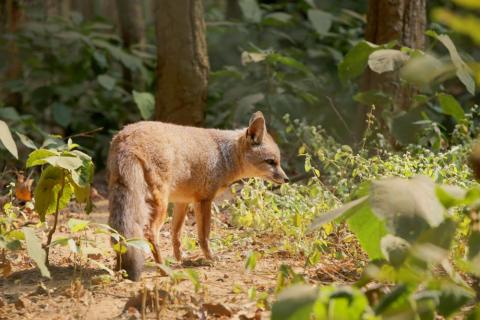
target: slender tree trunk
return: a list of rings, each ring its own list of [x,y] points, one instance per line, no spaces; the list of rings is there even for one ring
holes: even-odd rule
[[[88,21],[93,19],[95,15],[94,4],[94,0],[73,0],[72,4],[73,10],[74,10],[81,13],[84,19],[84,20]]]
[[[203,4],[201,0],[179,0],[175,1],[161,0],[155,0],[155,6],[157,53],[157,81],[155,119],[163,121],[198,126],[202,125],[204,118],[204,108],[207,96],[207,88],[209,67],[205,34],[205,24],[203,14]]]
[[[366,40],[376,44],[384,44],[393,41],[398,41],[399,46],[405,46],[417,49],[423,49],[425,43],[426,11],[426,0],[369,0],[368,5],[366,33]],[[370,70],[367,70],[361,86],[363,91],[382,91],[393,98],[393,110],[407,110],[411,104],[412,97],[415,92],[413,88],[406,86],[400,86],[395,72],[382,74],[377,74]],[[370,108],[363,106],[359,106],[359,112],[357,134],[357,139],[361,141],[365,128],[366,116]],[[376,106],[375,113],[379,119],[385,106]],[[382,127],[387,125],[383,123]]]
[[[116,27],[118,27],[119,23],[119,15],[116,0],[104,0],[101,2],[102,6],[101,8],[102,16],[106,18],[105,19]]]
[[[142,0],[116,0],[120,30],[123,42],[123,46],[127,49],[132,49],[132,47],[139,47],[142,49],[146,46],[145,27],[145,21],[143,13],[143,9]],[[123,71],[124,87],[127,92],[131,92],[133,88],[134,77],[130,69],[123,67]],[[136,87],[143,87],[143,84],[140,79],[135,79]]]
[[[24,21],[23,1],[19,0],[6,0],[2,6],[3,12],[2,31],[11,34],[17,33],[20,29]],[[21,59],[19,56],[19,51],[15,39],[9,39],[6,44],[6,61],[8,61],[4,76],[4,80],[8,81],[20,78],[22,73],[22,66]],[[6,90],[2,90],[3,102],[7,105],[16,107],[20,107],[22,103],[22,97],[20,93],[13,93]]]

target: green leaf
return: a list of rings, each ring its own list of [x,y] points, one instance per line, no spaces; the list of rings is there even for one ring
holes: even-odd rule
[[[132,238],[133,239],[128,239],[125,241],[126,245],[132,247],[142,250],[146,253],[151,253],[151,250],[150,243],[144,239]]]
[[[366,252],[371,260],[384,258],[380,245],[381,244],[381,240],[387,233],[385,222],[378,218],[372,211],[368,203],[364,202],[359,206],[347,221],[349,228],[357,237],[362,247]]]
[[[249,271],[253,271],[255,269],[257,261],[258,255],[258,253],[254,251],[250,251],[247,256],[247,258],[245,264],[245,269]]]
[[[86,230],[90,222],[91,221],[72,218],[67,222],[67,225],[71,232],[74,233],[80,232]]]
[[[381,239],[381,249],[383,254],[389,262],[391,264],[395,267],[399,267],[405,260],[408,254],[409,249],[410,245],[407,241],[399,237],[388,234]]]
[[[409,56],[405,53],[399,50],[391,49],[382,49],[372,52],[369,56],[368,61],[368,65],[371,70],[379,74],[396,70],[408,60]]]
[[[361,207],[367,202],[368,196],[365,196],[350,202],[340,207],[330,211],[322,214],[314,219],[309,229],[312,230],[320,227],[325,224],[330,222],[342,216],[349,216],[356,213],[358,210],[362,210]]]
[[[239,5],[243,14],[243,15],[248,22],[258,23],[261,22],[262,16],[262,12],[256,0],[239,0]]]
[[[61,168],[49,166],[42,173],[38,183],[34,191],[35,205],[35,210],[40,216],[41,221],[45,221],[45,215],[50,214],[55,212],[58,193],[60,190],[63,177],[63,171]],[[70,184],[66,182],[59,204],[59,210],[65,208],[70,200],[72,193],[72,188]]]
[[[363,92],[359,92],[352,98],[356,101],[365,105],[370,106],[374,105],[377,106],[386,106],[391,105],[392,99],[391,97],[380,91],[367,91]]]
[[[439,289],[438,313],[447,319],[451,315],[452,315],[456,312],[460,311],[462,307],[472,299],[475,295],[472,291],[458,285],[454,284],[450,282],[441,282]]]
[[[18,152],[17,148],[7,124],[4,121],[0,120],[0,140],[4,147],[17,159],[18,159]]]
[[[41,245],[40,241],[35,234],[34,230],[27,227],[22,228],[24,233],[28,255],[37,265],[39,267],[41,274],[45,277],[50,278],[50,273],[46,265],[46,254],[44,250]]]
[[[185,272],[186,278],[191,281],[194,286],[195,293],[196,292],[197,292],[201,289],[201,285],[199,273],[196,270],[189,268],[185,270]]]
[[[467,90],[471,95],[475,95],[475,81],[472,75],[474,73],[471,69],[463,60],[460,56],[453,42],[449,36],[444,34],[438,36],[435,32],[429,31],[426,34],[435,38],[443,44],[447,49],[449,51],[450,57],[456,69],[456,74],[459,80],[463,83]]]
[[[59,154],[55,151],[44,149],[39,149],[30,153],[26,163],[26,167],[28,168],[39,165],[42,165],[46,163],[45,158],[57,155]]]
[[[264,17],[263,22],[264,23],[270,23],[271,20],[278,22],[282,24],[285,24],[291,21],[292,17],[290,14],[283,12],[275,12],[268,14]]]
[[[145,92],[141,92],[133,91],[133,99],[137,106],[140,112],[143,119],[146,120],[151,119],[153,115],[155,107],[155,101],[154,97],[151,93]]]
[[[110,91],[114,88],[116,83],[116,79],[106,74],[102,74],[102,75],[97,76],[97,80],[100,85],[105,89],[109,91]]]
[[[457,100],[452,96],[448,94],[443,93],[439,93],[437,96],[443,113],[451,116],[458,122],[460,122],[465,116],[464,110],[463,109]]]
[[[24,146],[28,147],[28,148],[36,150],[37,148],[34,142],[27,136],[21,133],[17,132],[15,132]]]
[[[276,53],[272,53],[272,54],[267,55],[267,61],[272,62],[279,63],[288,67],[293,68],[305,73],[309,73],[309,71],[307,67],[302,63],[301,62],[290,57],[284,56],[280,54]]]
[[[56,103],[52,104],[52,108],[53,118],[56,123],[65,128],[71,123],[72,117],[72,112],[70,108],[62,103]]]
[[[272,307],[271,320],[310,320],[313,307],[318,295],[318,289],[308,285],[295,285],[282,291],[277,300]]]
[[[53,156],[42,159],[47,163],[48,163],[53,166],[65,169],[69,171],[73,171],[80,167],[82,164],[82,160],[76,157],[66,156]]]
[[[315,9],[309,9],[307,12],[308,20],[312,23],[313,27],[318,34],[323,35],[327,34],[331,27],[333,20],[333,16],[329,13],[321,10]]]
[[[375,51],[381,48],[381,47],[366,41],[360,41],[350,50],[338,66],[338,70],[340,79],[344,84],[348,81],[356,78],[361,75],[364,71],[367,65],[370,54]]]
[[[387,225],[395,233],[398,229],[398,224],[402,223],[404,217],[414,219],[419,217],[424,220],[432,227],[438,226],[444,219],[444,209],[438,200],[435,193],[435,184],[430,178],[423,176],[417,176],[411,179],[396,178],[389,178],[378,180],[372,182],[370,200],[373,212],[382,219],[386,219]],[[399,236],[408,239],[401,235]]]

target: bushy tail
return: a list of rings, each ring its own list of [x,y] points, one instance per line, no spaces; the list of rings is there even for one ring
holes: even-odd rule
[[[116,230],[127,239],[132,238],[144,238],[144,226],[148,222],[150,211],[145,199],[147,192],[147,187],[140,162],[132,155],[127,155],[116,153],[111,151],[108,161],[109,173],[109,212],[110,210],[109,222],[110,226]],[[134,281],[138,281],[143,270],[144,260],[145,259],[143,251],[137,248],[127,247],[127,252],[122,254],[117,254],[117,267],[126,270],[129,278]]]

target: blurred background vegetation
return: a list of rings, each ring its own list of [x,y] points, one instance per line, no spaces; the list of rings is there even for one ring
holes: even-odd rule
[[[144,119],[153,119],[207,127],[233,128],[245,126],[251,113],[261,109],[267,117],[270,131],[282,145],[286,164],[291,173],[299,173],[304,161],[297,156],[306,141],[291,131],[292,119],[298,119],[293,126],[310,125],[321,126],[326,135],[357,150],[375,140],[376,145],[389,150],[403,150],[413,142],[434,151],[444,150],[454,143],[456,130],[464,130],[462,137],[476,135],[476,106],[479,96],[475,88],[480,81],[480,39],[479,2],[474,0],[397,1],[393,3],[379,0],[322,0],[208,0],[201,2],[146,0],[3,0],[0,5],[0,117],[16,132],[15,139],[29,145],[29,138],[38,145],[50,134],[73,137],[93,156],[98,168],[103,167],[111,136],[125,124]],[[466,125],[465,114],[471,115]]]

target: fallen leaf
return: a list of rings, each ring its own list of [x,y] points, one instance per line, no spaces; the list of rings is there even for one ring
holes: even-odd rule
[[[15,186],[15,194],[17,199],[23,201],[31,201],[32,199],[32,194],[31,189],[33,181],[33,179],[26,179],[24,175],[22,173],[18,173],[17,176],[17,180]]]
[[[204,302],[203,307],[207,312],[209,314],[219,316],[224,316],[231,317],[233,313],[232,314],[232,310],[228,307],[221,303],[205,303]]]

